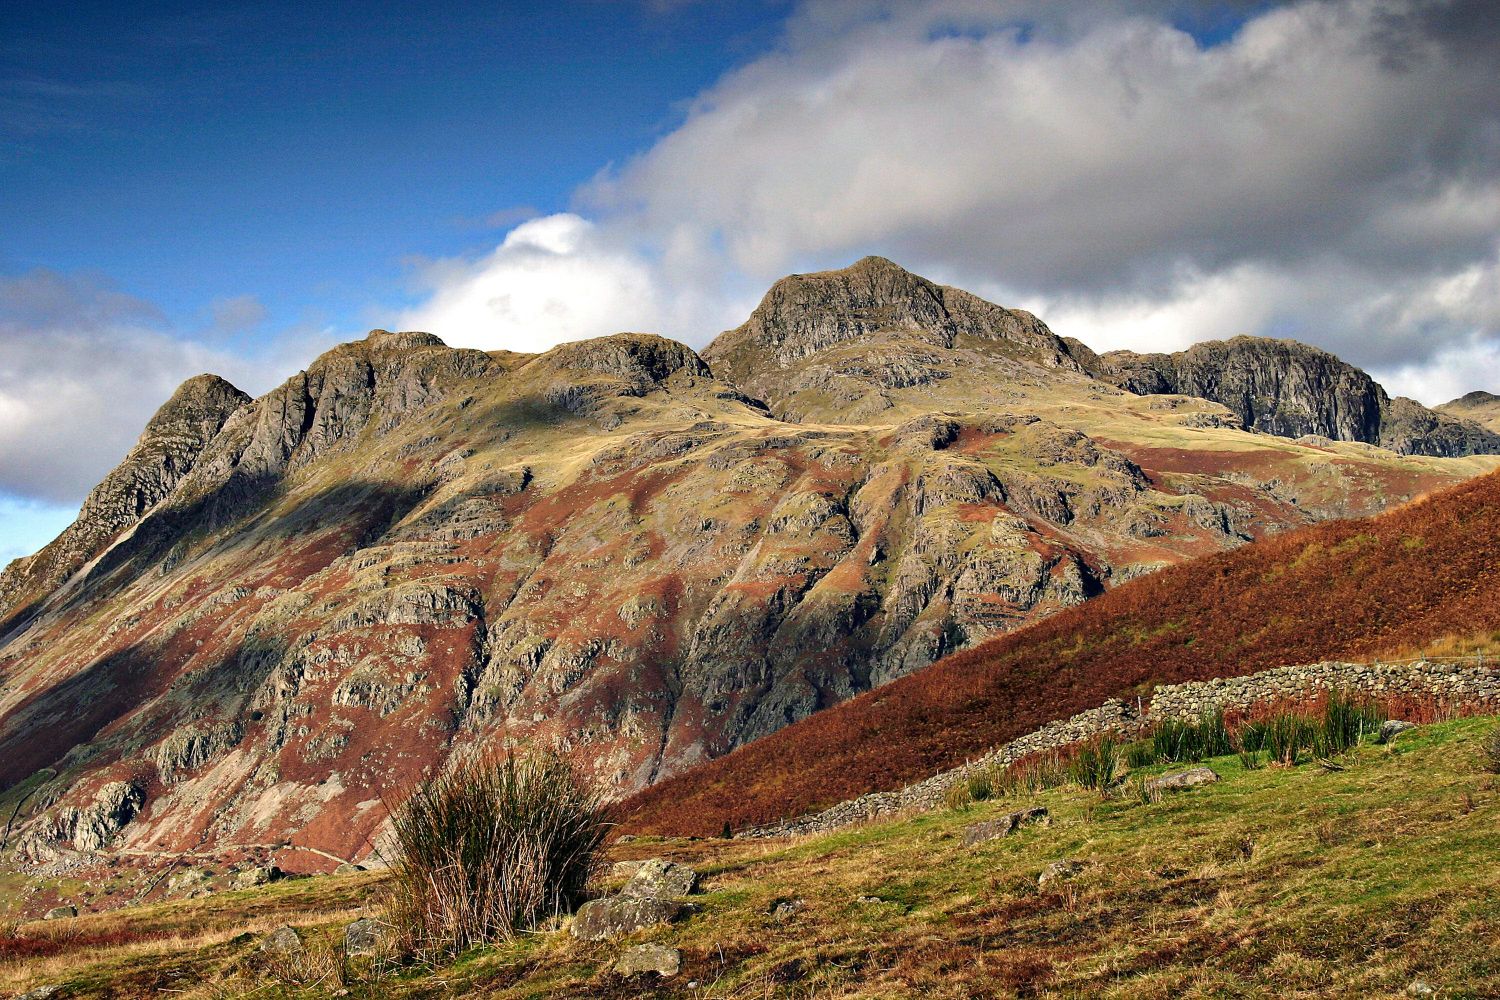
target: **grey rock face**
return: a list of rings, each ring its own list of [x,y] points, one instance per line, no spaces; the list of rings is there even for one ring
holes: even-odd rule
[[[71,905],[63,905],[48,910],[44,915],[43,920],[49,920],[67,919],[77,917],[78,913],[75,907]]]
[[[352,956],[362,956],[373,955],[385,950],[393,939],[393,930],[389,924],[375,918],[363,918],[349,923],[345,933],[345,953]]]
[[[274,866],[260,866],[241,870],[234,876],[233,885],[237,888],[248,888],[268,884],[279,880],[284,876],[279,868]]]
[[[646,899],[664,899],[685,896],[694,891],[698,876],[692,868],[661,859],[652,859],[642,863],[621,890],[622,895]]]
[[[1181,771],[1168,773],[1145,781],[1145,788],[1148,794],[1159,794],[1163,792],[1176,791],[1193,788],[1219,781],[1219,776],[1207,766],[1200,766]]]
[[[584,941],[603,941],[623,936],[645,928],[672,921],[685,911],[685,906],[672,900],[619,895],[588,902],[578,910],[570,929],[573,936]]]
[[[1500,453],[1500,436],[1474,423],[1436,412],[1406,398],[1389,399],[1384,389],[1366,373],[1327,352],[1290,340],[1238,337],[1231,340],[1201,343],[1176,354],[1139,354],[1123,350],[1084,360],[1094,375],[1140,395],[1173,394],[1193,396],[1219,402],[1235,413],[1248,428],[1290,438],[1315,436],[1380,445],[1400,453],[1445,457]]]
[[[291,955],[298,954],[304,951],[305,947],[299,933],[294,929],[286,924],[270,933],[263,939],[260,946],[261,950],[269,954],[280,955]]]
[[[67,807],[60,810],[53,825],[53,834],[56,839],[70,841],[76,849],[83,851],[97,851],[109,844],[125,825],[139,813],[145,802],[145,794],[137,785],[127,782],[111,782],[98,789],[91,803],[81,808]]]
[[[963,842],[965,846],[973,846],[984,842],[1009,836],[1020,828],[1045,821],[1048,817],[1048,810],[1044,807],[1034,807],[1008,814],[997,819],[975,823],[966,828],[963,834]]]
[[[625,976],[631,976],[653,973],[664,978],[677,975],[681,968],[681,951],[659,944],[642,944],[626,950],[615,963],[615,972]]]

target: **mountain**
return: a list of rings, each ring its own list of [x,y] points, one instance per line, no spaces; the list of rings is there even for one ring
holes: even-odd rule
[[[704,835],[776,821],[872,791],[895,788],[977,757],[987,749],[1112,698],[1133,699],[1158,685],[1245,674],[1277,666],[1331,659],[1364,659],[1454,636],[1466,637],[1500,630],[1500,591],[1492,577],[1500,559],[1500,474],[1493,473],[1375,517],[1322,524],[1166,569],[1021,631],[955,654],[921,672],[850,700],[699,768],[649,788],[620,806],[629,832]]]
[[[1493,431],[1500,432],[1500,396],[1484,391],[1474,391],[1440,406],[1436,408],[1438,412],[1457,418],[1477,423]]]
[[[377,332],[331,351],[254,401],[210,376],[187,383],[54,545],[0,573],[0,809],[25,803],[26,852],[41,859],[108,844],[119,853],[271,847],[291,841],[280,861],[295,870],[364,852],[385,816],[382,800],[459,755],[554,742],[578,754],[618,795],[632,792],[957,652],[1079,604],[1146,572],[1331,517],[1360,516],[1496,467],[1495,459],[1406,457],[1363,444],[1247,433],[1225,406],[1185,396],[1138,396],[1089,376],[1076,351],[1029,314],[1004,309],[870,258],[848,269],[780,280],[747,323],[704,350],[635,332],[563,345],[538,355],[451,349],[433,334]]]
[[[1500,453],[1500,434],[1451,411],[1434,411],[1404,396],[1393,399],[1366,373],[1324,351],[1294,341],[1240,336],[1231,340],[1200,343],[1175,354],[1139,354],[1123,350],[1090,357],[1086,363],[1094,375],[1139,395],[1178,394],[1213,400],[1227,406],[1248,428],[1290,437],[1309,435],[1375,444],[1403,454],[1450,456]]]

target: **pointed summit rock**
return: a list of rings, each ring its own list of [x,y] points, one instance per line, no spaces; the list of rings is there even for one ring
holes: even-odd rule
[[[0,576],[0,623],[10,617],[22,595],[34,590],[45,591],[60,585],[167,496],[192,469],[205,448],[234,412],[250,401],[250,397],[217,375],[203,374],[185,381],[157,411],[128,455],[87,497],[75,522],[37,555],[14,562]]]
[[[873,413],[890,407],[889,390],[928,384],[947,378],[956,362],[951,352],[976,349],[989,357],[1078,372],[1065,344],[1032,314],[995,305],[968,292],[929,281],[882,257],[869,256],[844,269],[788,276],[776,282],[744,325],[721,334],[703,353],[716,375],[770,404],[773,411],[788,419],[820,419],[823,399],[831,393],[843,407],[869,396]]]

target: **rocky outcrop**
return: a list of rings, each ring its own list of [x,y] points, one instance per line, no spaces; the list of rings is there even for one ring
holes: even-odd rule
[[[213,375],[200,375],[184,383],[150,420],[137,443],[121,463],[86,498],[75,521],[59,537],[34,556],[15,561],[0,576],[0,634],[24,597],[43,593],[64,582],[171,493],[196,464],[205,447],[234,413],[250,401],[250,397],[223,379]]]
[[[769,404],[774,413],[788,419],[805,419],[808,405],[825,402],[829,396],[860,411],[862,400],[885,400],[884,390],[919,386],[947,379],[955,366],[951,350],[981,346],[998,350],[1021,361],[1052,369],[1081,370],[1066,346],[1034,314],[1000,307],[962,290],[929,282],[884,258],[870,256],[845,269],[790,276],[775,283],[744,325],[720,335],[702,354],[716,375]]]
[[[1250,429],[1290,438],[1312,435],[1338,440],[1376,444],[1400,453],[1445,457],[1500,453],[1500,435],[1473,423],[1431,410],[1408,398],[1391,399],[1369,375],[1329,353],[1294,341],[1239,336],[1231,340],[1200,343],[1176,354],[1138,354],[1124,350],[1095,357],[1069,346],[1094,375],[1139,395],[1174,394],[1200,397],[1225,405]]]

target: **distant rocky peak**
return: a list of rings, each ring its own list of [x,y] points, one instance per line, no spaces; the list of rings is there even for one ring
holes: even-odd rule
[[[562,371],[590,372],[614,376],[643,387],[662,382],[677,372],[684,370],[693,375],[706,376],[710,374],[708,367],[692,349],[678,342],[652,334],[629,332],[562,344],[540,357],[544,364]]]
[[[445,342],[439,337],[431,333],[416,331],[394,332],[382,329],[373,329],[367,335],[364,342],[374,350],[406,350],[425,347],[446,347]]]

